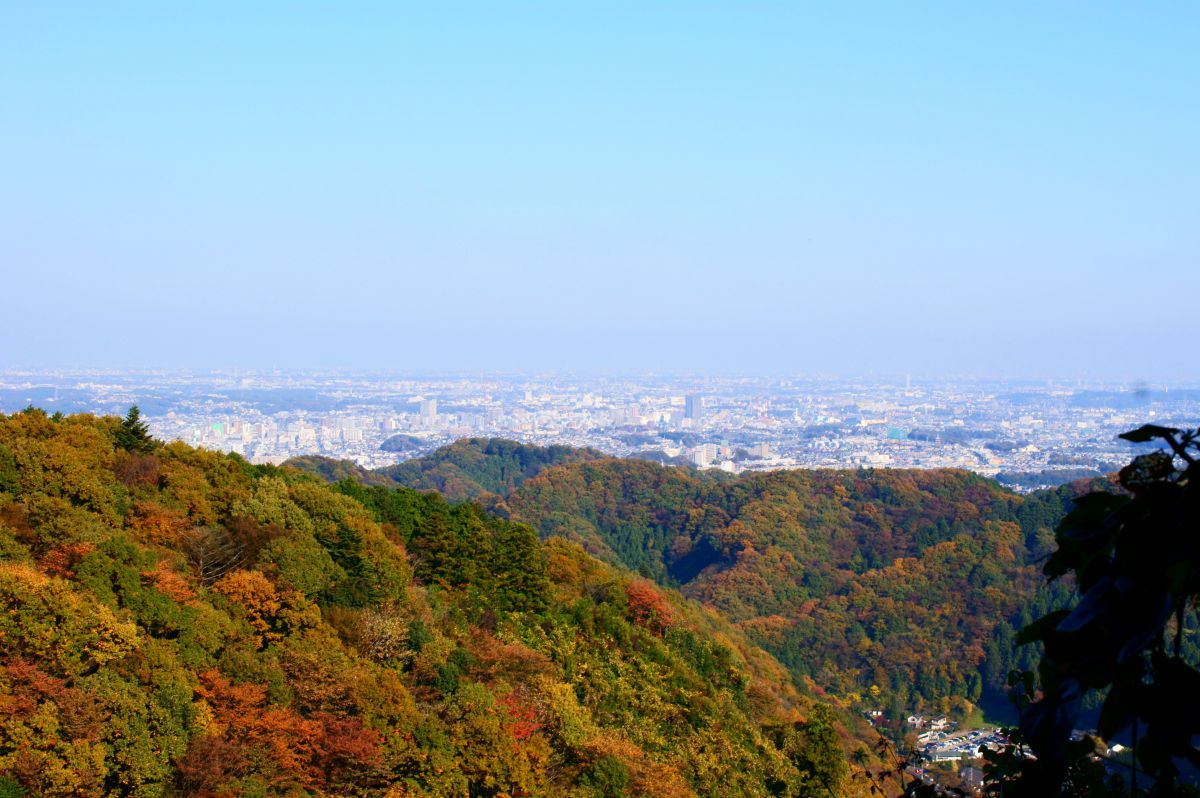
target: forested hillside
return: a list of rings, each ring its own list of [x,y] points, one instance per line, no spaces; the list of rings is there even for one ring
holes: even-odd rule
[[[1049,551],[1055,526],[1074,494],[1071,487],[1022,498],[970,472],[947,470],[800,470],[753,474],[731,480],[634,461],[612,460],[546,471],[517,488],[506,500],[508,515],[533,524],[544,536],[562,535],[719,609],[798,674],[850,701],[890,705],[895,709],[968,712],[989,687],[999,690],[1014,662],[1013,631],[1065,596],[1066,587],[1046,588],[1037,561]]]
[[[605,455],[594,450],[562,446],[539,447],[496,438],[470,438],[456,441],[429,454],[388,467],[374,470],[364,469],[350,462],[321,457],[301,457],[288,460],[285,465],[317,474],[330,481],[349,478],[364,484],[392,486],[397,484],[418,490],[438,492],[451,501],[476,500],[491,494],[502,495],[549,467],[604,459]]]
[[[288,459],[284,466],[314,474],[329,482],[336,482],[347,479],[366,485],[394,486],[396,482],[380,470],[371,470],[358,465],[352,461],[336,459],[318,455],[306,455]]]
[[[0,419],[0,794],[7,796],[574,796],[804,796],[853,794],[843,737],[829,708],[797,693],[781,667],[720,617],[659,586],[599,561],[565,539],[540,540],[529,526],[430,494],[343,483],[336,490],[297,470],[251,466],[239,458],[150,440],[135,419],[48,416],[33,410]],[[537,494],[549,498],[557,483],[550,478],[526,499],[532,517]]]
[[[503,494],[549,467],[603,459],[604,455],[593,450],[562,446],[538,447],[502,439],[478,438],[459,440],[432,453],[376,472],[392,479],[398,484],[419,490],[435,490],[452,501],[477,498],[485,494]]]
[[[893,716],[912,710],[967,712],[989,698],[1003,707],[1000,692],[1011,667],[1030,667],[1033,651],[1014,648],[1015,630],[1065,600],[1069,585],[1046,586],[1039,565],[1053,543],[1053,529],[1083,485],[1020,496],[985,478],[958,470],[803,470],[748,474],[739,478],[633,460],[587,458],[583,462],[563,463],[514,481],[503,501],[491,496],[489,506],[504,516],[532,524],[543,537],[565,537],[605,560],[621,564],[716,608],[784,662],[796,677],[854,704],[892,710]],[[489,455],[475,442],[462,442],[388,472],[423,488],[436,487],[425,476],[437,470],[447,483],[465,478],[456,463],[469,462],[471,473],[495,473],[507,457],[488,465]]]

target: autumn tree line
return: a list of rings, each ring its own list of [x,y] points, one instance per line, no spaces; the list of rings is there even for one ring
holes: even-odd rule
[[[661,584],[599,559],[564,537],[544,539],[515,512],[497,513],[412,490],[346,481],[334,486],[296,469],[252,465],[238,457],[152,440],[139,417],[52,416],[33,409],[0,418],[0,796],[569,796],[817,796],[865,794],[867,787],[843,752],[860,750],[843,723],[847,715],[798,691],[786,671],[736,626]]]

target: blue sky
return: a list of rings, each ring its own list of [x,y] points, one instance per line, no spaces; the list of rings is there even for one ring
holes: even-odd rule
[[[373,367],[392,369],[523,369],[898,373],[1194,379],[1200,285],[1200,7],[1195,3],[211,3],[11,3],[0,6],[0,252],[8,332],[0,366]]]

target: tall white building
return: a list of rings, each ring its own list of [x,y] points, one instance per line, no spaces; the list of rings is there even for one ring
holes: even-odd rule
[[[716,459],[718,452],[718,447],[714,444],[702,444],[694,448],[692,455],[692,462],[696,465],[702,467],[707,467]]]
[[[431,427],[435,425],[437,414],[437,399],[428,399],[421,402],[419,414],[421,422],[423,426]]]

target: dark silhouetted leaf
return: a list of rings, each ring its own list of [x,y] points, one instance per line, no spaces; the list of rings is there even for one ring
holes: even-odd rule
[[[1151,441],[1155,439],[1169,439],[1181,430],[1150,424],[1146,424],[1134,430],[1119,435],[1120,438],[1135,443],[1142,443]]]
[[[1016,636],[1016,645],[1023,645],[1044,640],[1047,632],[1055,630],[1060,622],[1071,613],[1067,610],[1059,610],[1033,622],[1020,630]]]

